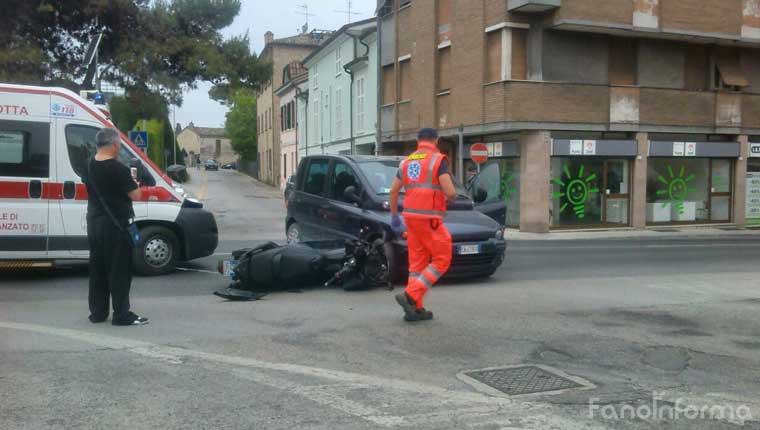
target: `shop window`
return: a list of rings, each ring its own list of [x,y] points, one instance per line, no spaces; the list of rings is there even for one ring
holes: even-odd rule
[[[746,223],[749,225],[760,225],[760,158],[749,158],[747,162],[746,187],[746,198],[745,213]]]
[[[551,226],[559,227],[625,226],[629,224],[630,164],[627,159],[606,159],[595,157],[554,157],[551,161],[551,199],[550,208]]]
[[[647,189],[647,223],[669,223],[726,222],[730,220],[732,183],[731,177],[732,161],[720,159],[653,158],[648,162]]]
[[[400,101],[406,101],[411,100],[412,86],[412,78],[411,63],[411,59],[408,58],[403,61],[399,62],[400,78]]]

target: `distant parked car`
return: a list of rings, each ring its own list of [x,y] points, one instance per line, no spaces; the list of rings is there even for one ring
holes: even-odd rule
[[[210,159],[205,162],[205,170],[217,170],[219,169],[219,165],[218,162],[212,159]]]
[[[237,169],[237,163],[235,162],[230,162],[225,164],[224,164],[220,167],[223,169]]]

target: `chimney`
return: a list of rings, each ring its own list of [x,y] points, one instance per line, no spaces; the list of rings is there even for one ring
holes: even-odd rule
[[[270,43],[272,42],[274,38],[274,34],[270,31],[267,31],[264,36],[265,40],[265,45]]]

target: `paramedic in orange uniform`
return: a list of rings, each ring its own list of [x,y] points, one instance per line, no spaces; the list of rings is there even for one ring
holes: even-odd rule
[[[404,319],[408,321],[431,320],[434,314],[423,307],[423,297],[426,292],[448,269],[451,261],[451,237],[442,220],[446,212],[446,201],[456,198],[456,190],[450,175],[448,158],[438,150],[437,143],[438,138],[436,129],[424,128],[419,131],[417,151],[401,162],[398,174],[391,186],[389,201],[392,220],[392,227],[397,233],[403,232],[405,223],[408,234],[407,241],[409,273],[408,282],[404,293],[396,295],[396,299],[405,312]],[[402,186],[405,191],[403,206],[403,223],[398,213],[398,195]]]

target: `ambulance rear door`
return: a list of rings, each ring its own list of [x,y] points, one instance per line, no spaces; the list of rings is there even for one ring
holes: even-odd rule
[[[54,166],[51,161],[51,127],[49,115],[49,94],[30,94],[17,91],[7,91],[0,87],[0,259],[47,258],[50,229],[50,212],[51,178],[54,174]]]

